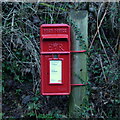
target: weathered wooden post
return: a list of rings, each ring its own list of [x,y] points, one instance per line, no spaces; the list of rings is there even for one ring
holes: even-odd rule
[[[69,16],[68,19],[71,25],[72,43],[72,51],[74,51],[87,50],[88,44],[88,12],[86,11],[76,11],[72,10],[69,12]],[[73,53],[72,56],[72,84],[86,84],[88,80],[87,69],[87,54],[83,52],[84,53]],[[79,107],[79,112],[81,113],[82,111],[80,109],[81,109],[81,105],[85,104],[88,99],[87,95],[86,94],[87,90],[87,85],[83,86],[74,86],[72,87],[72,91],[70,96],[69,107],[69,111],[70,115],[73,115],[75,111],[75,109],[78,109]],[[79,117],[78,115],[77,117]]]

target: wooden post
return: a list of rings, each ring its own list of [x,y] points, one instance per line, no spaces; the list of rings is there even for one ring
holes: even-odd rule
[[[71,25],[72,43],[72,50],[74,51],[83,50],[87,50],[88,44],[88,15],[87,11],[81,10],[83,11],[76,11],[72,10],[69,12],[69,16],[68,19]],[[72,56],[72,84],[83,84],[87,83],[88,79],[87,70],[87,54],[85,53],[73,53]],[[88,98],[86,94],[87,91],[86,90],[87,86],[72,86],[72,91],[70,96],[69,107],[69,112],[71,116],[74,112],[77,114],[75,110],[75,109],[79,108],[79,113],[83,111],[80,111],[81,107],[80,107],[83,103],[84,105],[87,100],[88,102]]]

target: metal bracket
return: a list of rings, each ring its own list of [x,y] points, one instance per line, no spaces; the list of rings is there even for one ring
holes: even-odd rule
[[[82,53],[87,51],[85,50],[82,50],[78,51],[69,51],[72,53]]]
[[[85,84],[71,84],[71,86],[84,86],[89,84],[87,83]]]

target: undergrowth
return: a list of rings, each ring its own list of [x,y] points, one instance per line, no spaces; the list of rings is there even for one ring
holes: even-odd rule
[[[48,118],[68,118],[68,96],[49,96],[43,97],[40,93],[40,53],[40,41],[39,28],[41,24],[67,23],[68,25],[67,18],[70,9],[79,10],[87,10],[89,15],[88,34],[89,32],[88,39],[89,43],[88,52],[88,61],[89,83],[89,104],[86,106],[76,107],[76,112],[72,115],[80,117],[78,118],[83,118],[87,116],[87,118],[116,118],[120,117],[119,110],[120,104],[119,85],[120,73],[119,48],[120,30],[119,26],[120,18],[120,8],[118,3],[81,3],[63,2],[41,3],[22,3],[18,2],[14,3],[8,2],[2,2],[2,43],[3,63],[2,61],[3,73],[3,118],[16,118],[25,117]],[[72,27],[76,30],[77,40],[81,39],[80,31],[75,28],[74,23],[72,23]],[[79,111],[83,111],[81,115]],[[86,49],[86,46],[83,48]]]

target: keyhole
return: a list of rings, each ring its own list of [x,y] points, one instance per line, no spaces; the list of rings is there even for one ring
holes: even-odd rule
[[[56,54],[55,53],[54,58],[58,58],[58,55]]]

